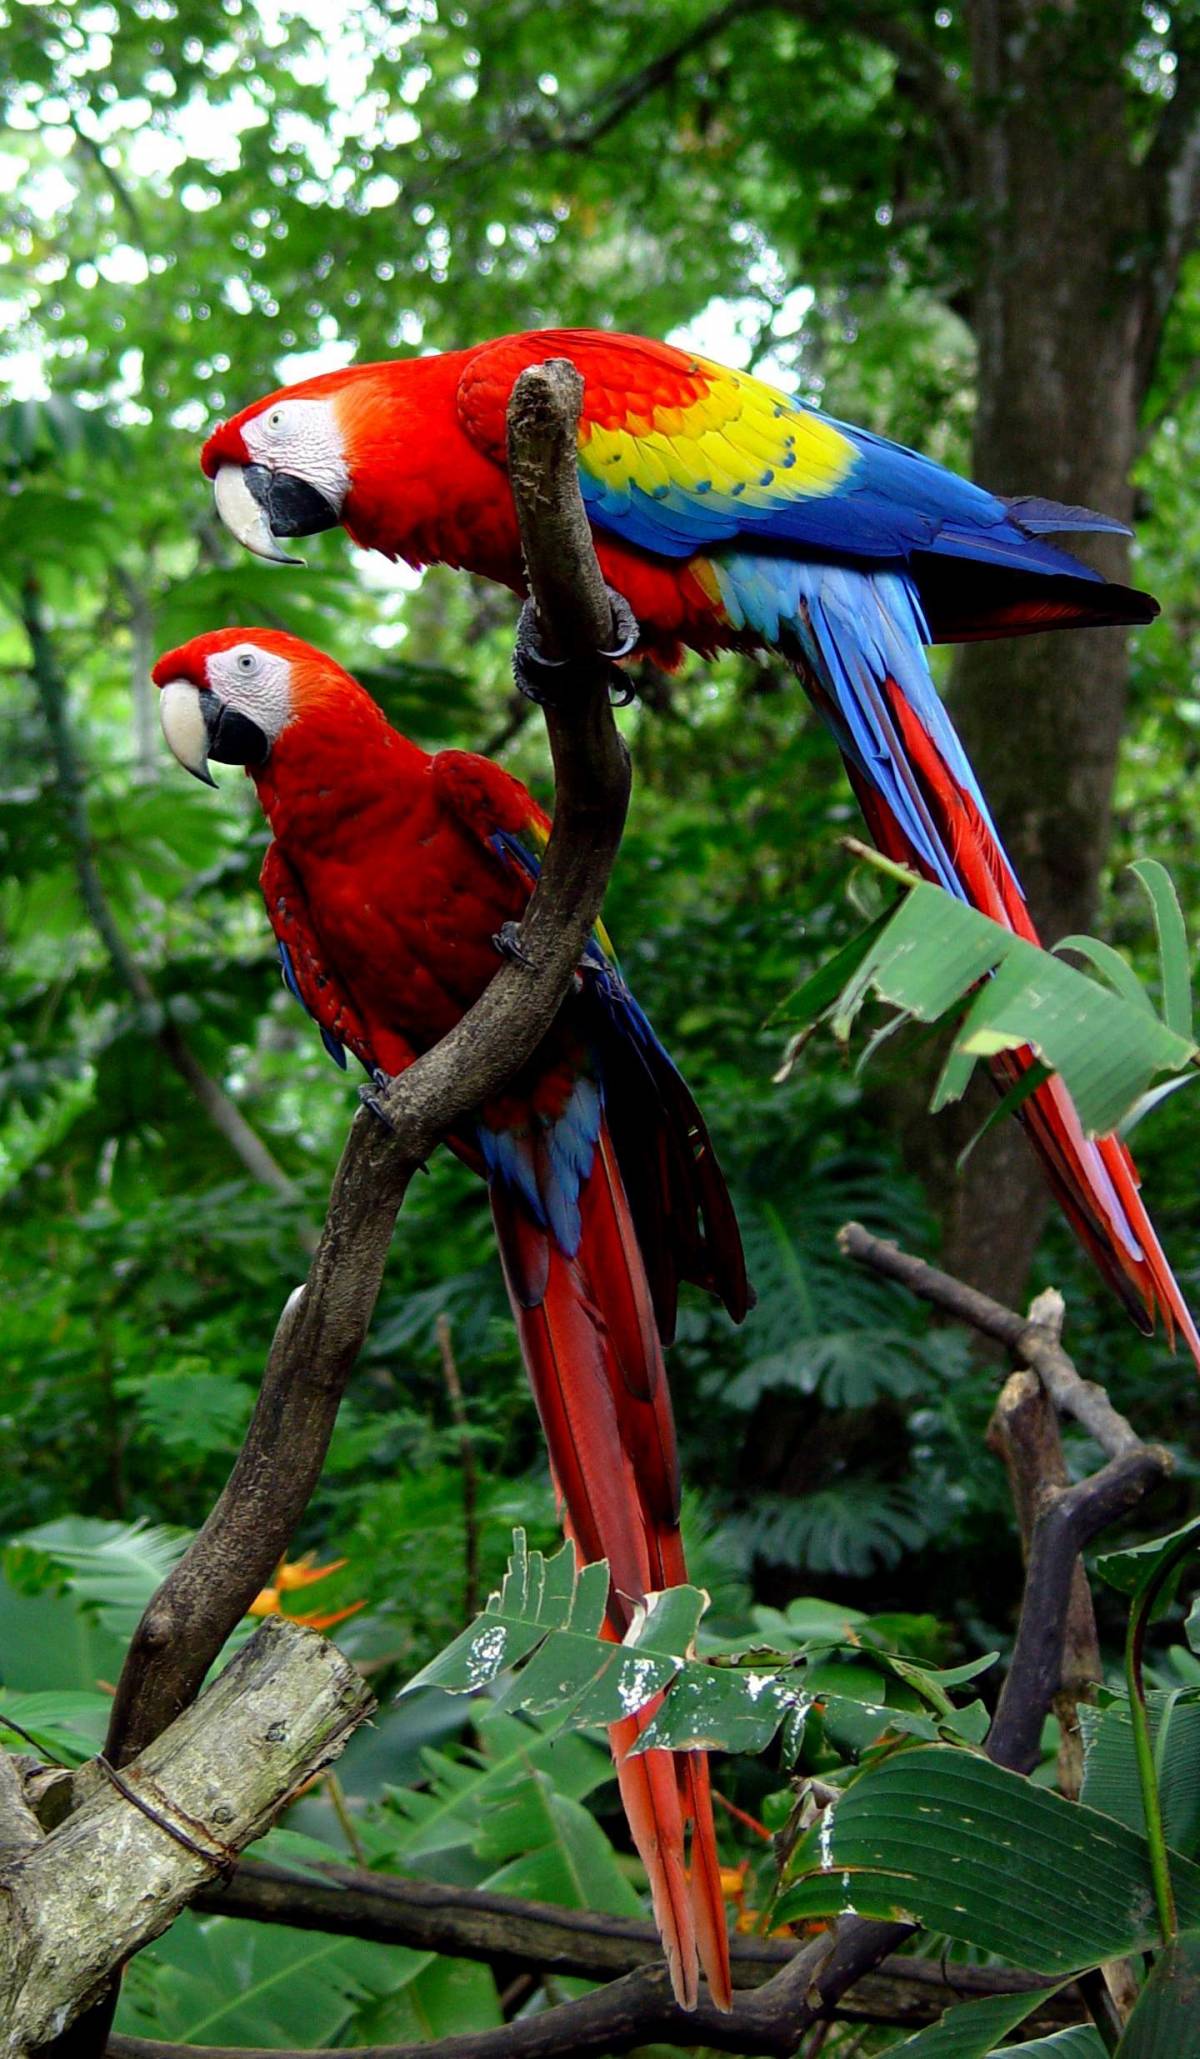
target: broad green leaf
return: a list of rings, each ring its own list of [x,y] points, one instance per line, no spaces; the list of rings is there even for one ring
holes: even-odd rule
[[[1044,1987],[1027,1992],[988,1997],[947,2009],[939,2020],[893,2048],[898,2058],[909,2059],[989,2059],[995,2040],[1019,2026],[1057,1990]]]
[[[769,1020],[786,1023],[796,1021],[806,1026],[815,1023],[840,996],[848,981],[857,970],[891,919],[894,910],[888,907],[858,935],[840,949],[815,973],[789,996]]]
[[[494,1977],[488,1965],[442,1957],[429,1957],[428,1963],[390,1994],[360,2004],[353,2012],[349,2045],[430,2043],[447,2037],[499,2029],[504,2020]]]
[[[1176,890],[1169,874],[1159,861],[1147,858],[1135,861],[1129,868],[1144,889],[1152,906],[1158,943],[1162,986],[1163,1014],[1167,1023],[1177,1034],[1190,1040],[1194,1033],[1187,931]]]
[[[481,1824],[517,1780],[544,1769],[552,1778],[556,1791],[576,1800],[582,1800],[613,1775],[608,1749],[580,1736],[564,1735],[560,1725],[540,1725],[484,1706],[476,1717],[481,1749],[465,1752],[458,1759],[429,1747],[421,1755],[425,1778],[420,1787],[390,1788],[388,1806],[402,1820],[392,1845],[398,1859],[407,1868],[444,1853],[473,1847]]]
[[[1200,1841],[1200,1700],[1192,1690],[1153,1691],[1146,1700],[1167,1844],[1187,1857],[1196,1856]],[[1087,1805],[1122,1822],[1140,1835],[1145,1833],[1145,1817],[1127,1702],[1121,1697],[1103,1709],[1082,1705],[1079,1711],[1084,1751],[1084,1773],[1080,1799]]]
[[[572,1546],[546,1561],[517,1533],[506,1579],[477,1619],[417,1676],[411,1687],[440,1685],[457,1694],[492,1685],[505,1668],[514,1672],[497,1705],[501,1710],[562,1717],[569,1726],[608,1726],[663,1698],[633,1749],[639,1752],[659,1748],[761,1752],[783,1725],[785,1756],[796,1756],[804,1721],[818,1696],[829,1725],[855,1750],[868,1748],[890,1735],[938,1736],[947,1725],[974,1741],[979,1734],[980,1711],[956,1712],[937,1674],[881,1652],[861,1651],[838,1664],[822,1639],[814,1666],[805,1666],[803,1656],[752,1652],[735,1658],[694,1657],[695,1638],[708,1597],[687,1585],[649,1596],[619,1645],[600,1634],[607,1593],[607,1569],[600,1563],[576,1573]],[[965,1681],[993,1662],[989,1656],[952,1670],[946,1677],[950,1683]],[[816,1620],[844,1625],[844,1616],[820,1614]]]
[[[23,1693],[0,1689],[0,1749],[19,1753],[28,1749],[31,1742],[48,1759],[76,1765],[93,1756],[103,1745],[112,1709],[111,1697],[102,1693],[60,1689],[38,1693]],[[20,1728],[7,1729],[6,1717]]]
[[[1032,2040],[1015,2048],[1022,2055],[1022,2059],[1108,2059],[1106,2047],[1097,2030],[1091,2024],[1066,2028],[1041,2039]],[[989,2055],[989,2059],[1008,2059],[1014,2048],[1008,2046]]]
[[[1049,1792],[971,1752],[941,1745],[901,1750],[862,1773],[805,1839],[796,1856],[799,1878],[777,1904],[776,1919],[783,1922],[846,1913],[915,1921],[1034,1971],[1061,1977],[1113,1957],[1149,1948],[1159,1939],[1146,1842],[1114,1820]],[[1200,1919],[1200,1869],[1181,1858],[1172,1867],[1181,1922]]]
[[[1095,1561],[1096,1572],[1111,1586],[1121,1593],[1133,1595],[1153,1576],[1161,1561],[1191,1537],[1195,1542],[1196,1548],[1200,1552],[1200,1516],[1172,1532],[1139,1545],[1099,1554]],[[1168,1599],[1160,1596],[1159,1607],[1165,1606]]]
[[[422,1976],[434,1960],[429,1952],[216,1917],[197,1920],[186,1912],[170,1931],[133,1961],[123,1988],[118,2020],[123,2031],[134,2034],[152,2033],[176,2042],[291,2047],[335,2042],[351,2027],[359,2010],[398,1993]]]
[[[1140,1011],[1152,1017],[1155,1012],[1150,998],[1133,969],[1117,950],[1103,940],[1082,934],[1072,934],[1059,939],[1052,947],[1056,956],[1072,951],[1088,959],[1116,993]]]
[[[934,1098],[935,1107],[961,1094],[976,1059],[1027,1046],[1065,1081],[1089,1133],[1104,1134],[1116,1127],[1162,1071],[1180,1071],[1196,1059],[1196,1045],[1174,1017],[1164,1023],[1143,1005],[1019,937],[927,882],[913,886],[882,928],[875,927],[868,946],[836,1000],[821,1011],[844,1042],[869,992],[918,1021],[937,1022],[970,997]]]
[[[1200,2053],[1200,1929],[1182,1932],[1158,1957],[1129,2019],[1117,2049],[1117,2059],[1184,2059],[1184,2055]]]

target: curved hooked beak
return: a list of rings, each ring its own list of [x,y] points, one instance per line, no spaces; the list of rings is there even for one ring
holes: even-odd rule
[[[168,681],[161,689],[160,720],[166,743],[182,767],[205,784],[217,786],[209,768],[209,757],[220,763],[238,764],[246,767],[263,765],[269,755],[270,743],[263,731],[248,717],[224,704],[210,689],[198,689],[185,678]]]
[[[254,554],[273,562],[303,565],[303,558],[290,556],[278,546],[277,538],[308,535],[339,525],[340,515],[322,493],[308,482],[290,473],[273,471],[265,465],[226,463],[220,466],[213,481],[217,513],[236,539]]]

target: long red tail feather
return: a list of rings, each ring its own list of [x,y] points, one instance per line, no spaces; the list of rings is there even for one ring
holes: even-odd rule
[[[673,1417],[651,1295],[606,1123],[602,1124],[592,1171],[580,1194],[582,1234],[577,1257],[568,1259],[523,1216],[520,1201],[493,1184],[493,1209],[522,1350],[548,1443],[552,1471],[566,1508],[566,1527],[584,1561],[607,1558],[610,1568],[609,1631],[619,1638],[646,1594],[687,1580],[679,1524],[679,1482]],[[610,1736],[625,1813],[646,1871],[676,1998],[685,2009],[695,2007],[700,1970],[718,2007],[731,2006],[729,1954],[706,1757],[658,1750],[628,1756],[655,1711],[652,1705],[612,1726]],[[531,1307],[529,1242],[539,1236],[544,1247],[532,1269],[541,1292]]]
[[[1137,1170],[1128,1149],[1117,1136],[1088,1139],[1062,1081],[1053,1076],[1026,1098],[1019,1112],[1052,1188],[1081,1243],[1142,1330],[1151,1332],[1160,1313],[1172,1343],[1178,1331],[1200,1366],[1200,1334],[1164,1254],[1140,1196]],[[1013,871],[972,797],[961,789],[897,683],[889,677],[883,687],[908,759],[970,904],[1032,943],[1040,942]],[[891,810],[851,766],[849,773],[875,841],[885,853],[922,870]],[[999,1055],[992,1069],[1006,1091],[1037,1061],[1029,1049]]]

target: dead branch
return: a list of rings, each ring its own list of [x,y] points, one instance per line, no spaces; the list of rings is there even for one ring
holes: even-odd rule
[[[362,1680],[332,1644],[313,1632],[276,1618],[264,1624],[196,1703],[122,1774],[96,1760],[80,1779],[87,1797],[49,1837],[29,1818],[26,1843],[0,1866],[0,2054],[17,2059],[62,2033],[97,1997],[125,1958],[165,1930],[201,1885],[215,1878],[247,1843],[262,1835],[299,1784],[336,1755],[374,1703]]]
[[[227,1881],[205,1889],[192,1906],[208,1912],[406,1946],[548,1974],[610,1979],[660,1961],[662,1944],[652,1923],[529,1901],[502,1893],[453,1887],[340,1866],[320,1867],[320,1877],[302,1878],[270,1863],[247,1859]],[[929,2021],[953,2001],[1029,1989],[1029,1976],[1000,1968],[956,1965],[949,1970],[933,1959],[896,1957],[860,1980],[838,2006],[838,2017],[913,2027]],[[748,1935],[731,1938],[731,1963],[735,1988],[755,1988],[793,1961],[802,1947],[795,1940]],[[1035,2021],[1045,2031],[1079,2019],[1077,2010],[1062,1998],[1050,1995]]]
[[[1110,1458],[1146,1449],[1129,1422],[1116,1411],[1102,1385],[1082,1378],[1061,1345],[1056,1328],[1007,1308],[982,1293],[867,1231],[861,1224],[850,1222],[839,1231],[838,1243],[844,1254],[882,1276],[893,1279],[930,1304],[983,1335],[1006,1345],[1019,1362],[1032,1368],[1060,1412],[1074,1418]]]

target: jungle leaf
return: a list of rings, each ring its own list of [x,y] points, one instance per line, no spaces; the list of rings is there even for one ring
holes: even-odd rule
[[[777,1921],[793,1921],[849,1913],[918,1922],[1034,1971],[1059,1976],[1154,1945],[1159,1937],[1146,1842],[1118,1822],[1080,1804],[1072,1804],[973,1753],[937,1744],[898,1751],[860,1774],[843,1797],[807,1835],[796,1856],[800,1877],[776,1905]],[[1181,1858],[1172,1867],[1181,1922],[1200,1919],[1200,1868]]]

